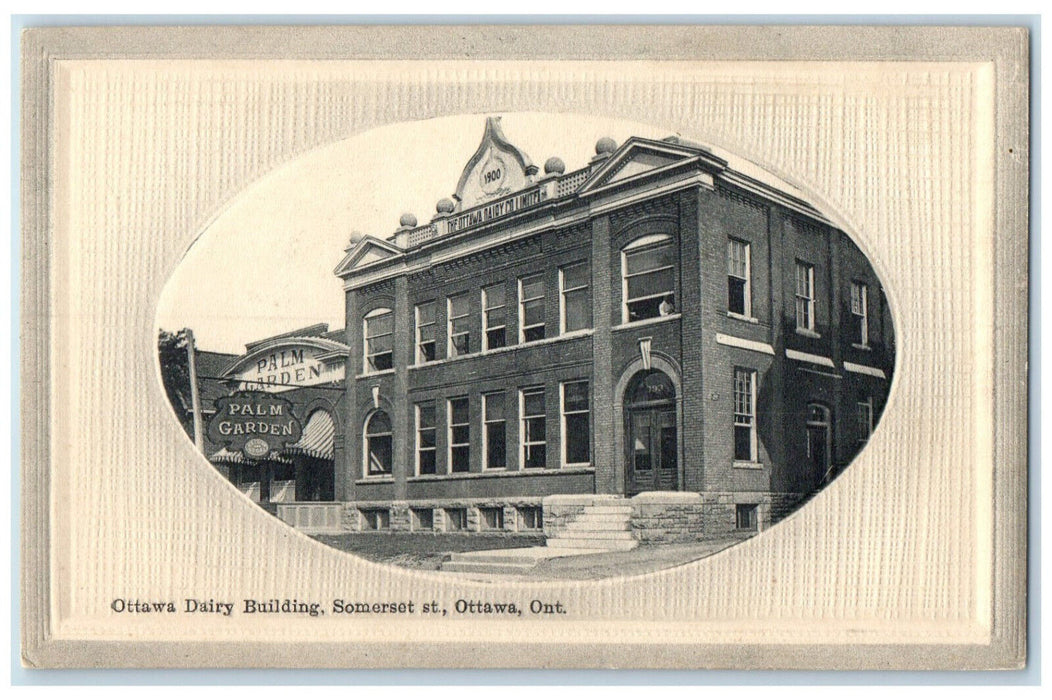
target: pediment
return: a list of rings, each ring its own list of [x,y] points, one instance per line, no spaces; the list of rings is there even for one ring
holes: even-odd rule
[[[338,277],[355,269],[401,254],[402,250],[391,244],[371,236],[365,236],[349,249],[343,260],[339,263],[334,272]]]
[[[486,123],[484,133],[479,146],[462,171],[454,196],[458,212],[520,190],[532,184],[534,175],[539,171],[526,154],[506,139],[500,125],[500,117],[488,117]]]
[[[617,183],[622,182],[696,158],[699,154],[699,150],[667,143],[633,138],[628,141],[604,164],[594,172],[578,191],[583,193]]]

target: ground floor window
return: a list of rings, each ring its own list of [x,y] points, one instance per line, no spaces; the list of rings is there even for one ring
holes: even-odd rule
[[[418,404],[416,408],[417,428],[417,474],[437,474],[436,450],[435,406],[433,402],[424,404]]]
[[[566,382],[562,386],[563,445],[563,464],[590,464],[590,424],[589,383],[585,381]]]
[[[387,475],[391,473],[392,457],[392,433],[390,417],[383,410],[378,410],[371,414],[366,423],[365,436],[366,460],[365,471],[367,476],[374,476]]]
[[[734,407],[733,426],[734,460],[753,462],[757,461],[757,450],[755,408],[755,370],[740,368],[734,368]]]
[[[545,391],[543,387],[522,390],[520,394],[521,402],[521,417],[520,436],[522,451],[522,464],[524,468],[544,468],[546,463],[546,442]]]
[[[857,402],[857,411],[856,415],[857,425],[857,440],[860,446],[865,444],[870,438],[873,428],[873,403],[871,398],[867,398],[866,400]]]
[[[468,472],[470,467],[470,434],[469,401],[467,396],[449,400],[449,463],[451,472]]]
[[[484,441],[485,467],[489,469],[501,469],[506,467],[506,443],[505,396],[503,392],[483,395],[484,430],[483,437]]]

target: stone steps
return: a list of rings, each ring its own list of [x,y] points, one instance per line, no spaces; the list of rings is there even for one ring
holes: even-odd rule
[[[639,543],[634,538],[626,539],[597,539],[592,537],[582,538],[559,537],[549,540],[549,546],[568,549],[611,551],[627,551],[636,548]]]
[[[610,498],[602,502],[588,505],[557,535],[548,539],[547,543],[548,547],[567,549],[586,549],[604,551],[627,551],[639,545],[630,528],[630,520],[633,508],[622,498]]]

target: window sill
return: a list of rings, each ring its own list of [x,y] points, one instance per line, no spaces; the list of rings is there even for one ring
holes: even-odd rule
[[[533,348],[559,342],[588,337],[594,334],[594,329],[586,329],[526,343],[521,343],[459,356],[410,365],[407,369],[417,369],[442,365],[458,361],[498,355],[516,350]]]
[[[394,483],[394,476],[384,475],[382,476],[378,476],[364,477],[355,481],[355,485],[370,484],[381,484]]]
[[[852,343],[851,346],[852,348],[864,351],[871,351],[872,347],[866,344]]]
[[[411,476],[407,478],[407,482],[421,482],[444,481],[468,479],[505,478],[557,475],[562,474],[581,474],[594,473],[594,467],[571,467],[547,469],[543,468],[531,468],[512,471],[505,469],[492,469],[482,472],[461,472],[449,474],[423,475]]]
[[[821,338],[820,334],[810,329],[802,328],[797,327],[795,330],[796,334],[806,337],[817,339]]]
[[[759,320],[757,318],[740,314],[734,312],[728,311],[726,315],[730,318],[746,322],[753,324],[759,324]]]
[[[661,316],[635,321],[627,322],[613,327],[612,330],[620,330],[627,329],[680,319],[682,314],[678,313],[674,313],[666,316]]]
[[[754,461],[744,461],[734,460],[731,466],[735,469],[762,470],[764,467],[763,463]]]
[[[355,380],[375,377],[380,377],[385,376],[392,375],[397,371],[393,368],[385,370],[361,373],[355,376]]]

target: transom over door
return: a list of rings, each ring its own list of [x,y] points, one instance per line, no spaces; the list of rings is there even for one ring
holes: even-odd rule
[[[669,377],[658,371],[640,372],[626,391],[625,421],[626,425],[626,491],[629,496],[652,490],[678,490],[678,436],[675,405],[675,392]]]

